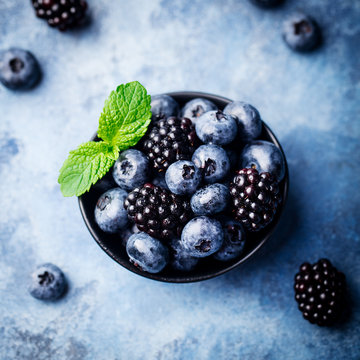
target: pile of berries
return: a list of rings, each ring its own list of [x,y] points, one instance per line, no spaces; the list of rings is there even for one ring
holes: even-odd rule
[[[121,153],[112,170],[112,178],[118,186],[110,189],[100,196],[95,209],[95,220],[102,231],[122,235],[130,261],[142,270],[151,273],[158,273],[168,266],[178,271],[190,271],[200,264],[202,258],[211,257],[216,261],[229,261],[238,259],[255,238],[253,234],[267,227],[272,221],[281,201],[279,184],[285,176],[285,162],[281,151],[273,143],[259,139],[262,133],[262,122],[258,111],[251,105],[238,101],[230,103],[223,109],[219,109],[213,102],[200,98],[193,99],[181,109],[172,97],[166,95],[152,96],[152,121],[146,134],[137,146]]]

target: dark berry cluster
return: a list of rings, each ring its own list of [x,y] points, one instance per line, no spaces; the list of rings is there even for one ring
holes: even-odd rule
[[[185,118],[181,119],[174,117],[169,117],[169,118],[155,122],[153,126],[143,140],[143,150],[147,155],[155,169],[160,172],[165,171],[174,162],[178,160],[189,160],[196,148],[197,140],[195,129],[190,119]]]
[[[345,275],[334,267],[328,259],[322,259],[312,265],[306,262],[300,266],[300,270],[295,277],[295,298],[298,303],[299,310],[303,313],[303,317],[312,323],[318,324],[320,326],[327,326],[332,325],[335,321],[339,319],[343,312],[346,305],[345,297],[346,287]]]
[[[66,30],[77,25],[84,19],[87,7],[87,2],[83,0],[32,0],[32,3],[38,17],[46,20],[51,27],[55,27],[62,31]]]
[[[257,170],[252,168],[238,170],[230,186],[230,191],[232,198],[233,207],[232,212],[235,218],[243,224],[248,231],[259,231],[271,222],[275,214],[281,198],[279,192],[278,182],[273,178],[271,174],[266,172],[259,174]]]
[[[135,188],[128,196],[124,203],[124,207],[127,211],[129,216],[135,223],[138,229],[147,233],[155,238],[168,240],[180,236],[183,228],[187,222],[191,219],[192,215],[189,201],[162,188],[149,183],[145,183],[142,188]]]

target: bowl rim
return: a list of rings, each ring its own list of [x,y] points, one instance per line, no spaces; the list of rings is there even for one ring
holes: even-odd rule
[[[284,188],[282,194],[282,200],[276,222],[256,246],[243,257],[230,265],[211,274],[189,275],[185,272],[181,278],[163,276],[161,272],[153,274],[152,273],[144,272],[133,266],[128,259],[124,260],[118,257],[114,252],[110,251],[106,245],[102,242],[100,237],[96,233],[89,219],[86,214],[84,200],[82,195],[78,197],[78,203],[82,217],[90,233],[96,242],[107,255],[126,269],[134,273],[146,278],[162,282],[171,283],[188,283],[197,282],[214,278],[228,272],[242,264],[254,255],[272,235],[279,224],[283,211],[285,207],[288,194],[289,184],[289,175],[288,166],[285,154],[280,143],[272,131],[262,119],[263,125],[272,142],[278,147],[284,157],[285,169],[285,174],[283,179],[284,183]],[[177,91],[164,93],[175,98],[185,97],[192,98],[204,98],[219,103],[225,103],[225,106],[234,100],[217,95],[194,91]],[[90,139],[93,140],[97,137],[97,133]]]

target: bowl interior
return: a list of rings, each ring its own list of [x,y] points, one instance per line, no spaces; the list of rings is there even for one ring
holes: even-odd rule
[[[103,232],[97,225],[94,218],[94,211],[97,200],[107,187],[111,186],[113,180],[109,173],[101,182],[98,186],[93,186],[90,191],[79,197],[79,204],[82,216],[90,232],[95,240],[104,251],[113,259],[124,267],[133,272],[145,277],[160,281],[176,283],[182,283],[199,281],[212,278],[230,270],[242,263],[252,256],[264,243],[271,235],[275,229],[279,221],[286,200],[288,188],[288,169],[285,156],[280,144],[273,133],[265,123],[260,138],[274,143],[282,152],[284,156],[286,170],[284,179],[280,182],[280,190],[282,194],[282,202],[272,223],[263,230],[248,237],[248,239],[245,251],[241,257],[228,262],[221,262],[213,260],[212,257],[208,258],[202,259],[199,265],[194,271],[187,273],[183,273],[177,272],[168,267],[158,274],[152,274],[143,272],[129,262],[127,254],[119,235],[108,234]],[[167,94],[171,96],[182,106],[188,101],[197,97],[201,97],[213,101],[222,110],[231,100],[219,96],[197,92],[175,92]],[[91,140],[97,140],[96,136]]]

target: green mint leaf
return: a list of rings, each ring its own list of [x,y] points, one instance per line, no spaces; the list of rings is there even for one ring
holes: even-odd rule
[[[120,151],[124,150],[135,145],[145,133],[151,120],[151,109],[150,105],[151,99],[146,90],[139,82],[136,81],[118,86],[116,90],[111,92],[110,96],[105,102],[104,108],[99,121],[98,136],[108,143],[118,147]]]
[[[79,196],[90,189],[91,185],[95,183],[107,173],[119,155],[119,150],[117,146],[111,146],[104,142],[94,142],[90,141],[82,144],[75,150],[71,151],[60,170],[58,181],[61,186],[61,191],[64,196]]]

